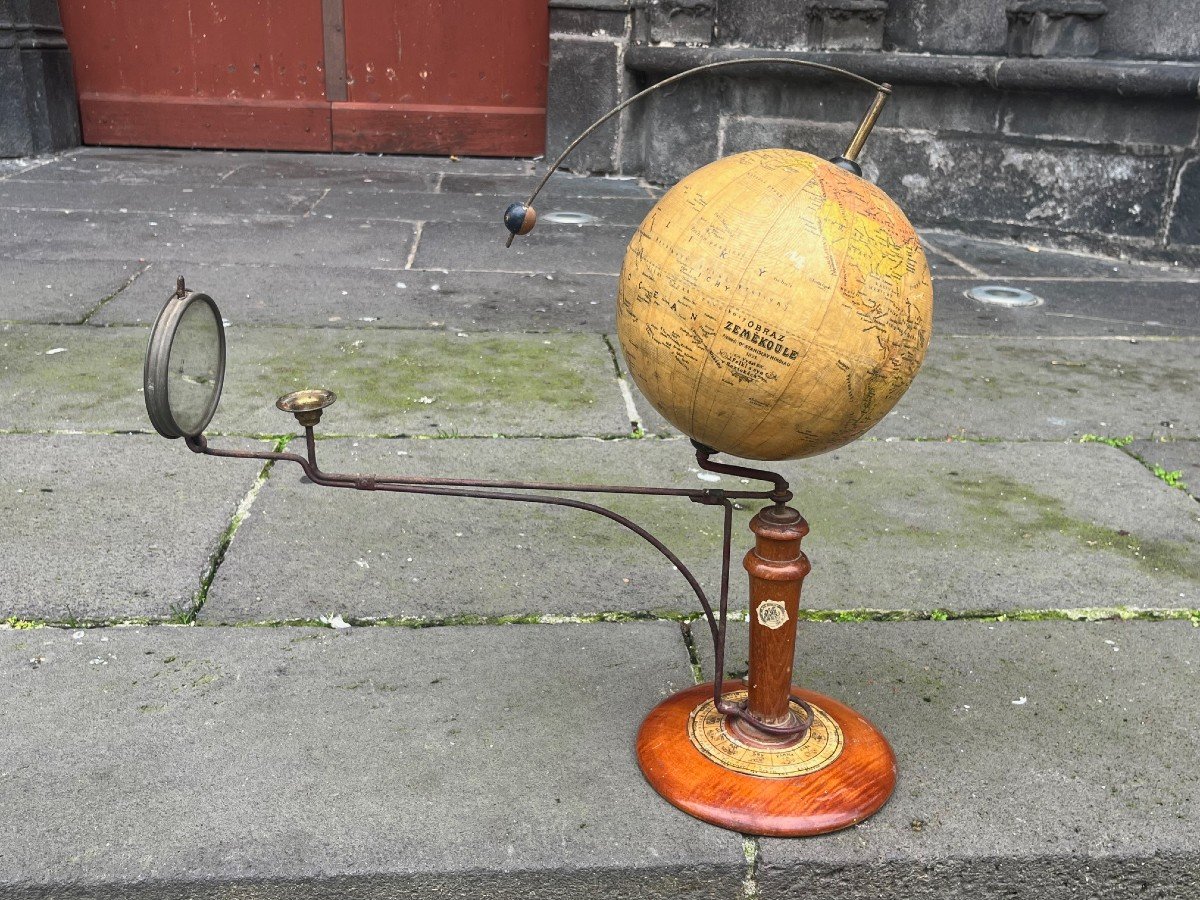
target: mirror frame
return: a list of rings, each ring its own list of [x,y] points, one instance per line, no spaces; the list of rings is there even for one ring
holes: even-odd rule
[[[146,354],[143,383],[146,408],[151,422],[160,435],[170,439],[199,436],[209,424],[218,407],[222,391],[226,365],[226,340],[224,322],[215,301],[208,294],[184,289],[173,294],[167,301],[157,318],[151,332]],[[218,370],[215,389],[202,416],[202,425],[193,431],[185,431],[175,420],[170,407],[169,386],[169,370],[170,354],[177,330],[184,314],[195,303],[207,304],[218,324]]]

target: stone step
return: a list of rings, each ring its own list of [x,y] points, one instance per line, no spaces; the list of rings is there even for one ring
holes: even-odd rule
[[[609,345],[596,334],[503,334],[436,331],[261,328],[233,326],[227,330],[229,354],[225,395],[211,427],[230,433],[275,434],[289,430],[272,403],[283,392],[319,384],[337,391],[344,401],[329,416],[328,430],[342,434],[619,436],[631,432],[630,413],[614,375]],[[1186,438],[1200,436],[1200,406],[1193,402],[1196,381],[1192,364],[1200,343],[1193,339],[1138,340],[941,337],[933,341],[924,366],[910,391],[870,434],[873,438],[1054,440],[1077,439],[1084,435]],[[8,401],[0,413],[0,430],[142,430],[148,427],[140,392],[147,328],[97,329],[47,325],[9,325],[0,330],[0,345],[9,364],[0,371],[0,394]],[[633,411],[646,432],[676,434],[631,383]]]
[[[206,596],[201,622],[311,621],[336,613],[354,621],[386,618],[434,621],[506,617],[697,616],[701,607],[677,571],[641,539],[593,513],[534,505],[337,490],[306,484],[297,466],[282,462],[259,484],[260,462],[198,458],[179,443],[144,435],[0,435],[0,535],[9,563],[0,574],[0,617],[57,622],[185,619]],[[1200,512],[1184,492],[1172,489],[1119,449],[1102,445],[863,443],[820,458],[782,466],[813,529],[804,546],[815,567],[805,586],[804,605],[818,617],[908,617],[1048,614],[1103,617],[1140,609],[1185,616],[1200,606]],[[550,480],[743,490],[756,486],[731,477],[703,481],[683,440],[330,440],[319,443],[319,460],[328,471]],[[668,543],[712,595],[717,584],[720,513],[684,499],[580,495],[629,516]],[[735,513],[732,608],[744,609],[746,590],[738,559],[751,543],[746,525],[757,504],[747,503]],[[270,448],[271,444],[215,438],[214,446]]]
[[[0,896],[16,899],[65,895],[90,898],[341,897],[737,897],[747,868],[741,839],[682,815],[660,800],[640,776],[633,750],[639,719],[664,696],[692,683],[686,647],[676,623],[435,629],[162,628],[0,632],[0,835],[3,839]]]
[[[412,629],[205,628],[41,629],[0,632],[0,672],[9,688],[0,698],[0,833],[6,842],[0,889],[5,897],[270,897],[391,896],[785,898],[804,896],[1034,900],[1125,896],[1191,897],[1199,885],[1196,734],[1200,716],[1191,696],[1200,638],[1190,623],[805,623],[798,645],[796,681],[850,704],[881,728],[896,750],[900,778],[894,796],[877,816],[847,831],[816,838],[744,840],[675,811],[643,783],[632,750],[639,721],[662,697],[691,683],[687,651],[676,623],[529,625]],[[730,627],[730,670],[744,668],[745,627]],[[711,671],[705,635],[692,627],[705,674]]]
[[[241,501],[253,487],[260,468],[259,464],[196,457],[178,442],[142,435],[16,435],[0,435],[0,545],[4,552],[0,570],[0,623],[11,618],[63,623],[137,620],[183,620],[190,615]],[[270,443],[231,441],[230,446],[242,449],[270,450]]]
[[[431,333],[379,330],[358,334],[339,329],[231,328],[227,329],[228,362],[221,404],[210,426],[215,433],[288,434],[296,429],[294,420],[274,407],[277,396],[302,388],[325,386],[339,393],[339,404],[326,413],[322,430],[327,433],[455,435],[626,435],[632,426],[617,383],[610,350],[601,336],[580,334],[526,335]],[[16,325],[0,331],[0,347],[8,364],[0,370],[0,430],[70,430],[149,431],[142,392],[142,370],[149,329]]]
[[[899,778],[893,798],[876,817],[846,831],[810,840],[762,839],[754,875],[761,900],[815,896],[850,898],[1004,898],[1008,900],[1111,900],[1135,896],[1182,898],[1200,896],[1200,820],[1196,802],[1200,792],[1200,708],[1193,689],[1200,660],[1200,631],[1190,623],[937,622],[933,623],[801,623],[793,682],[846,703],[881,728],[896,753]],[[740,623],[730,626],[727,670],[745,672],[748,628]],[[705,677],[711,677],[712,650],[707,628],[691,626]]]

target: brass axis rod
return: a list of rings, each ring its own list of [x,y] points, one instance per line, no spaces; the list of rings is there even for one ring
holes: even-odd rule
[[[891,92],[891,86],[885,83],[881,85],[870,107],[861,121],[846,150],[842,157],[855,163],[880,114]]]

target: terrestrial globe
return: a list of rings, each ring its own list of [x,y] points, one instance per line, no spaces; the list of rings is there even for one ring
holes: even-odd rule
[[[873,427],[900,399],[921,365],[930,336],[933,288],[918,236],[904,214],[882,190],[852,172],[807,153],[773,148],[732,155],[699,169],[676,184],[648,214],[628,246],[618,286],[617,329],[630,374],[650,403],[675,427],[711,449],[750,459],[775,460],[806,457],[850,443]]]

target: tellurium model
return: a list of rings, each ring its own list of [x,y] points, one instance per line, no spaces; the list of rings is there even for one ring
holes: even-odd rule
[[[768,490],[734,490],[545,483],[327,473],[318,466],[314,429],[336,397],[328,390],[298,391],[276,402],[305,429],[305,454],[216,449],[202,435],[219,402],[225,366],[225,336],[215,301],[179,282],[152,331],[145,369],[145,399],[152,423],[165,437],[184,437],[190,450],[208,455],[296,462],[316,486],[551,504],[601,514],[646,540],[679,570],[700,603],[714,643],[714,681],[669,696],[645,718],[636,743],[645,779],[670,803],[706,821],[745,833],[778,836],[815,835],[854,825],[881,808],[895,787],[895,757],[881,733],[862,716],[833,699],[791,685],[801,585],[811,566],[799,546],[808,529],[785,479],[769,471],[714,461],[717,452],[757,460],[802,459],[860,438],[897,403],[921,366],[930,335],[933,290],[919,239],[901,211],[882,191],[862,178],[857,158],[891,88],[834,67],[794,59],[764,58],[713,63],[672,76],[633,96],[597,121],[563,151],[526,203],[513,203],[504,214],[510,244],[537,224],[533,201],[571,151],[605,121],[645,95],[697,73],[746,64],[807,66],[873,87],[877,93],[844,155],[828,161],[795,150],[769,149],[731,155],[686,176],[653,207],[629,244],[617,287],[617,333],[633,379],[660,414],[692,439],[698,465],[708,471],[771,483]],[[564,495],[582,493],[672,496],[722,510],[721,588],[715,604],[669,546],[627,518],[594,503]],[[756,542],[742,562],[749,575],[750,663],[745,681],[725,681],[724,664],[734,501],[763,503],[749,525]]]

